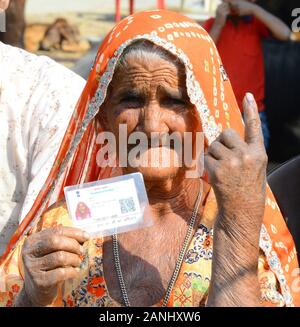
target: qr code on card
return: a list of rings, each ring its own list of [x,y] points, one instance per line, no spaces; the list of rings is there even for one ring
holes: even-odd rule
[[[119,199],[119,202],[122,215],[123,214],[130,213],[136,211],[135,205],[134,201],[132,197],[124,199]]]

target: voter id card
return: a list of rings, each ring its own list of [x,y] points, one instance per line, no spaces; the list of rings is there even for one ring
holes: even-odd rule
[[[64,188],[64,191],[69,214],[72,219],[74,227],[77,227],[87,232],[92,236],[107,236],[128,231],[150,226],[152,225],[152,221],[149,208],[149,204],[142,174],[139,173],[130,174],[101,180],[94,182],[77,185]]]

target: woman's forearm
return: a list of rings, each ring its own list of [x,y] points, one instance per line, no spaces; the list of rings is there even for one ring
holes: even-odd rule
[[[235,221],[242,221],[241,217],[236,218],[232,215],[227,218],[223,216],[219,218],[214,229],[214,238],[213,253],[212,274],[211,283],[207,305],[210,306],[249,306],[253,307],[260,306],[260,291],[257,272],[259,251],[259,230],[256,225],[251,228],[237,225]],[[247,216],[247,219],[251,225],[251,218]],[[247,234],[243,231],[248,230]],[[227,222],[229,218],[229,225]]]
[[[210,31],[208,32],[216,45],[219,39],[224,25],[221,24],[216,21],[215,21]]]
[[[291,33],[291,31],[289,27],[281,20],[272,14],[268,12],[261,7],[257,5],[255,5],[253,14],[262,22],[266,25],[266,26],[272,33],[274,37],[280,40],[284,41],[289,40]]]

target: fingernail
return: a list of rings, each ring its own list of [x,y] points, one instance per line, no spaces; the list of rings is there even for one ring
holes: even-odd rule
[[[248,92],[247,94],[246,92],[246,97],[248,104],[252,105],[255,101],[253,94]]]
[[[84,231],[83,235],[86,239],[90,239],[90,237],[89,233],[85,232]]]
[[[76,267],[75,270],[78,272],[80,272],[80,268]]]

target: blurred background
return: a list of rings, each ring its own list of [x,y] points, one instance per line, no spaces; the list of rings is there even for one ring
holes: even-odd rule
[[[103,38],[119,19],[127,16],[130,12],[156,8],[164,8],[181,12],[197,20],[200,24],[210,17],[214,16],[220,0],[133,0],[50,0],[12,0],[6,14],[6,33],[0,33],[0,41],[23,48],[30,52],[46,55],[66,66],[86,78],[90,69],[97,49]],[[266,112],[268,117],[271,136],[269,151],[270,167],[286,161],[300,153],[300,33],[294,33],[290,41],[282,42],[269,38],[264,41],[264,52],[266,83]],[[290,28],[295,17],[291,17],[294,8],[300,7],[300,0],[259,0],[258,4],[282,19]]]

